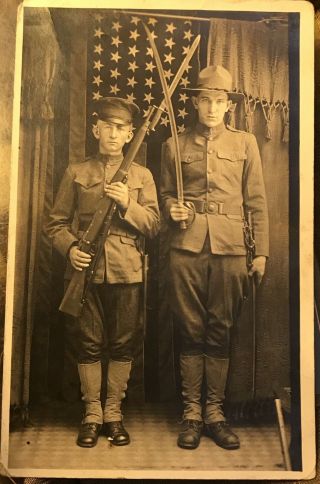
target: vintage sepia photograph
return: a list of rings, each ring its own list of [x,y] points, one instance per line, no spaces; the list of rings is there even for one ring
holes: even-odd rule
[[[311,479],[315,472],[313,307],[313,88],[314,11],[310,2],[204,2],[200,7],[188,0],[181,5],[133,2],[26,0],[17,8],[17,18],[7,280],[3,373],[1,446],[2,464],[8,476],[21,477],[220,479]]]

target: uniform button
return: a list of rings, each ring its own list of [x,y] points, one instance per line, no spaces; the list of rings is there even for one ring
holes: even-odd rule
[[[106,164],[106,169],[109,169],[110,167],[110,165]]]
[[[211,174],[212,173],[212,169],[209,168],[207,171],[208,174]]]
[[[208,191],[210,193],[212,193],[213,189],[211,188],[209,188]]]
[[[209,151],[208,149],[208,154],[212,154],[213,152],[214,151],[210,149]]]
[[[210,135],[208,138],[209,141],[212,141],[213,139],[212,135],[211,137]]]
[[[215,208],[215,204],[213,203],[209,203],[209,210],[213,211]]]

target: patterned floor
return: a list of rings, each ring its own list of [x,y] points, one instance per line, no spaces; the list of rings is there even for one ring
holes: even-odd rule
[[[105,436],[100,436],[97,446],[91,449],[80,448],[75,443],[81,411],[79,405],[61,405],[49,406],[31,414],[33,426],[14,430],[10,433],[9,446],[9,469],[44,469],[111,470],[115,469],[128,470],[148,469],[153,470],[210,470],[214,471],[233,470],[279,471],[284,470],[278,433],[276,426],[259,426],[233,427],[241,439],[241,448],[234,451],[227,451],[217,447],[208,437],[202,437],[200,445],[196,450],[190,451],[178,448],[176,443],[179,426],[176,409],[172,406],[156,404],[150,404],[126,410],[125,425],[131,436],[131,444],[124,447],[115,447],[110,445]]]

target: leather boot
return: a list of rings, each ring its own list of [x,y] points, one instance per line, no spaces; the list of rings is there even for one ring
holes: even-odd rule
[[[204,369],[204,355],[184,355],[180,354],[180,366],[182,390],[182,396],[184,409],[183,416],[182,430],[179,434],[177,443],[179,447],[190,449],[198,447],[200,440],[202,428],[202,416],[201,393]]]
[[[205,419],[204,417],[205,425],[204,433],[208,436],[213,439],[216,444],[225,449],[235,449],[239,448],[240,444],[239,438],[232,431],[226,421],[223,411],[223,404],[225,397],[225,390],[229,365],[229,359],[219,359],[205,355],[205,368],[207,395],[206,400]]]
[[[77,440],[77,444],[82,447],[92,447],[96,445],[99,433],[102,423],[102,410],[100,398],[101,384],[101,362],[99,361],[91,364],[78,364],[78,368],[81,385],[82,399],[85,404],[85,414],[81,424]]]
[[[130,440],[129,434],[125,429],[122,422],[121,403],[124,398],[127,387],[127,383],[129,379],[131,370],[131,361],[118,361],[110,360],[108,366],[107,389],[107,396],[103,414],[103,418],[105,425],[106,435],[114,445],[125,445],[129,444]]]

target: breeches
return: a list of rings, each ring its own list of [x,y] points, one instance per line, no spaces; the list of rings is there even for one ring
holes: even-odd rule
[[[93,363],[101,359],[107,352],[111,359],[118,361],[130,361],[133,357],[133,349],[137,335],[139,333],[140,313],[139,304],[140,306],[141,283],[127,284],[94,284],[91,289],[87,292],[87,299],[80,317],[75,321],[77,336],[78,358],[78,363]]]
[[[171,306],[179,324],[181,347],[181,353],[188,355],[205,354],[218,358],[228,358],[230,349],[230,336],[232,325],[240,313],[243,300],[248,295],[248,275],[245,256],[213,255],[210,250],[208,237],[200,254],[171,248],[170,257],[170,279],[169,294]]]

